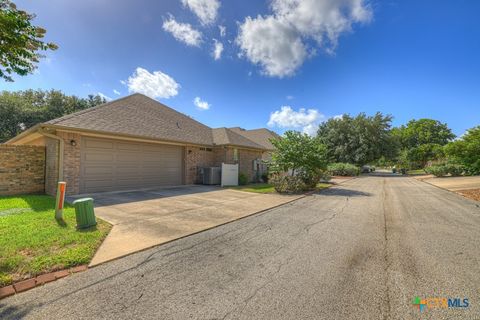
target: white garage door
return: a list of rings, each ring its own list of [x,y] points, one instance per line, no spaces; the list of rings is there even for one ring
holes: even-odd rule
[[[81,144],[81,164],[80,193],[122,190],[144,188],[159,186],[173,186],[182,184],[183,162],[183,147],[167,145],[128,142],[84,137]]]

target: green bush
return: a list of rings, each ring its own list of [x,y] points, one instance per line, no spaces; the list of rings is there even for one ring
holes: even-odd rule
[[[352,164],[346,163],[335,163],[328,165],[328,166],[327,170],[330,175],[335,176],[356,176],[360,174],[360,168]]]
[[[452,176],[460,176],[466,173],[466,169],[463,165],[450,163],[445,163],[447,164],[439,164],[430,166],[426,168],[425,169],[426,172],[435,176],[438,177],[446,176],[450,174]]]
[[[309,188],[305,183],[300,176],[289,176],[275,175],[270,178],[270,182],[278,193],[299,193],[308,190]]]
[[[266,171],[265,173],[262,173],[261,178],[262,179],[264,183],[268,183],[269,181],[269,175]]]
[[[239,185],[246,185],[248,183],[248,179],[247,175],[243,173],[239,173],[238,179]]]

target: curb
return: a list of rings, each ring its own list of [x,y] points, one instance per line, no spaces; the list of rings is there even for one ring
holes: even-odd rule
[[[75,273],[86,271],[89,267],[86,265],[80,265],[72,268],[39,275],[39,276],[17,282],[12,284],[5,287],[0,287],[0,299],[2,299],[13,295],[17,293],[23,292],[41,286],[45,284],[65,277]]]
[[[470,202],[477,207],[480,207],[479,201],[465,196],[462,194],[456,191],[448,189],[444,187],[439,186],[426,181],[428,179],[423,179],[423,180],[413,178],[416,180],[422,183],[424,183],[439,189],[456,195],[460,197],[468,202]],[[464,190],[469,190],[467,189],[461,189]]]

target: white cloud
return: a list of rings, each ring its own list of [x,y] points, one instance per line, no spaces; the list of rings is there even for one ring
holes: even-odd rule
[[[294,98],[295,97],[291,95],[287,95],[286,98],[288,100],[293,100]]]
[[[219,32],[221,37],[225,37],[226,35],[226,27],[221,25],[219,25],[218,28],[219,28]]]
[[[109,101],[113,100],[112,98],[100,92],[96,92],[98,93],[96,94],[107,101]]]
[[[293,110],[290,106],[282,106],[279,110],[272,112],[269,119],[268,126],[273,127],[297,129],[303,130],[301,131],[310,135],[315,135],[318,128],[318,126],[321,122],[326,120],[326,117],[316,109],[309,109],[301,108],[297,111]]]
[[[138,67],[132,75],[128,79],[125,83],[128,87],[129,92],[141,93],[155,99],[158,98],[170,98],[177,95],[179,90],[180,86],[173,78],[166,74],[160,71],[155,71],[151,74],[149,71],[142,68]]]
[[[271,0],[272,15],[260,16],[253,18],[248,16],[240,26],[239,34],[236,41],[245,57],[253,63],[261,66],[263,73],[269,76],[283,77],[293,75],[306,58],[315,54],[317,46],[329,53],[334,53],[340,34],[351,31],[353,23],[368,23],[372,18],[372,12],[365,0]]]
[[[118,90],[114,89],[113,90],[114,94],[118,95],[122,95],[121,94]]]
[[[202,33],[199,31],[193,28],[190,24],[177,22],[171,15],[168,20],[164,21],[163,25],[163,29],[168,32],[172,34],[174,38],[190,46],[195,46],[199,47],[202,41]]]
[[[263,17],[259,16],[256,18],[247,17],[244,23],[240,26],[240,30],[236,42],[240,46],[242,54],[248,58],[252,63],[260,65],[263,73],[269,76],[273,76],[282,77],[292,75],[307,57],[307,50],[298,33],[287,23],[272,16]]]
[[[198,109],[203,110],[209,110],[210,108],[210,104],[206,101],[201,100],[201,98],[199,97],[195,97],[194,101],[193,99],[194,104]]]
[[[224,47],[222,43],[215,39],[213,39],[214,41],[214,45],[212,53],[212,57],[213,56],[215,60],[219,60],[221,57],[222,53],[224,49]]]
[[[210,25],[216,20],[220,6],[221,5],[219,0],[182,0],[183,5],[188,8],[197,16],[200,21],[202,25]]]

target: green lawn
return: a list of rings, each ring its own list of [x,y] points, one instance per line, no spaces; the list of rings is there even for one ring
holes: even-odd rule
[[[274,189],[273,185],[266,183],[259,183],[255,184],[251,184],[240,186],[232,187],[233,189],[250,192],[261,193],[275,193],[275,189]]]
[[[416,170],[408,170],[408,175],[423,175],[428,174],[423,170],[425,169],[418,169]]]
[[[254,184],[250,184],[242,186],[230,187],[237,190],[250,192],[261,193],[274,193],[276,192],[272,184],[264,183],[258,183]],[[331,184],[325,183],[319,183],[316,188],[317,190],[321,190],[327,188],[331,186]]]
[[[0,197],[0,287],[25,278],[48,272],[88,263],[101,243],[108,233],[111,227],[109,224],[97,218],[97,226],[80,231],[76,230],[75,210],[70,206],[66,206],[64,212],[65,223],[58,223],[54,217],[54,211],[55,201],[53,197],[42,195],[27,195],[23,196]]]

